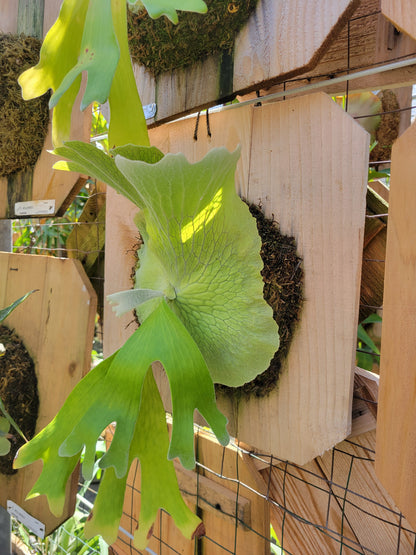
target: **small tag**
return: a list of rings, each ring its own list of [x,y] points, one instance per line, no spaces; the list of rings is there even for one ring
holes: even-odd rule
[[[156,113],[156,103],[152,103],[143,106],[143,110],[145,117],[146,120],[150,119],[154,117]]]
[[[11,500],[7,500],[7,512],[34,533],[34,534],[42,539],[45,537],[45,525],[41,522],[29,514],[23,509]]]
[[[23,202],[19,202],[15,203],[15,216],[32,216],[53,215],[55,212],[55,200],[53,199],[51,200],[36,200]]]

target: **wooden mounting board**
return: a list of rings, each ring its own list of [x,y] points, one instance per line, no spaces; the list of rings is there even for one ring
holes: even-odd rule
[[[66,201],[73,191],[77,193],[83,182],[79,181],[80,174],[73,172],[65,172],[53,170],[52,167],[57,158],[47,151],[53,150],[51,128],[52,113],[51,111],[48,133],[41,153],[33,170],[18,172],[6,177],[0,177],[0,218],[15,218],[15,202],[45,200],[54,201],[55,209],[49,216],[60,215],[67,209]],[[80,111],[80,94],[73,108],[71,123],[71,140],[79,140],[88,141],[90,136],[91,122],[91,111],[87,109],[83,112]],[[0,33],[17,33],[18,0],[0,0]],[[43,34],[45,35],[58,16],[62,0],[45,0]]]
[[[381,9],[383,14],[401,31],[407,34],[416,40],[416,3],[412,0],[381,0]]]
[[[90,368],[90,360],[96,310],[96,295],[79,261],[35,255],[0,253],[0,306],[4,307],[32,289],[40,289],[33,294],[5,320],[4,324],[13,329],[20,336],[33,360],[38,380],[39,414],[36,429],[37,433],[52,420],[73,388]],[[25,501],[26,496],[40,473],[42,463],[38,462],[10,476],[0,475],[0,504],[5,507],[8,499],[12,500],[33,516],[45,524],[47,534],[72,515],[78,486],[78,475],[75,471],[68,486],[66,503],[62,517],[55,517],[50,513],[45,496]]]
[[[416,193],[414,185],[414,178],[416,170],[416,123],[409,128],[393,145],[391,169],[391,185],[389,197],[389,214],[387,235],[381,353],[379,409],[378,413],[376,470],[380,479],[412,526],[416,530],[416,433],[415,429],[416,415],[416,347],[415,339],[416,331],[416,241],[416,222],[415,218],[416,204]]]
[[[179,115],[195,111],[199,108],[218,104],[220,100],[236,93],[240,94],[261,88],[274,81],[303,73],[315,67],[329,45],[346,23],[359,4],[359,0],[310,0],[306,3],[302,0],[259,0],[257,7],[246,25],[237,37],[233,54],[233,70],[221,69],[221,55],[215,55],[188,68],[164,73],[156,78],[141,66],[135,66],[135,73],[140,95],[144,104],[156,103],[157,107],[155,121],[165,121]],[[224,80],[228,83],[225,88],[223,84]]]
[[[210,115],[212,138],[207,137],[203,117],[200,122],[198,141],[193,140],[195,119],[189,118],[151,130],[151,143],[167,152],[183,152],[192,163],[198,160],[213,146],[225,146],[231,150],[241,143],[242,151],[236,174],[236,188],[242,197],[262,205],[268,217],[273,214],[283,233],[295,236],[303,260],[305,279],[305,301],[300,324],[291,347],[285,370],[276,389],[268,396],[233,405],[229,398],[220,397],[220,405],[229,419],[230,434],[261,451],[304,464],[342,440],[349,434],[362,249],[364,227],[369,135],[325,94],[318,94],[259,107],[246,106]],[[107,209],[106,267],[106,294],[131,287],[130,275],[134,260],[132,249],[138,235],[133,223],[135,207],[115,193],[110,193]],[[133,331],[126,326],[133,320],[129,314],[119,321],[108,308],[105,314],[104,344],[107,355],[116,350]],[[167,383],[159,372],[159,385],[168,408],[170,396]]]

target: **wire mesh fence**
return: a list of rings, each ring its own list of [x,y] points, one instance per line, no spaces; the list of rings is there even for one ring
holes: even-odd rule
[[[416,554],[416,534],[377,479],[374,467],[375,451],[375,427],[344,441],[305,466],[300,466],[272,455],[257,452],[235,440],[228,449],[217,446],[213,460],[208,456],[205,441],[212,433],[197,426],[195,430],[197,459],[195,476],[180,483],[189,504],[206,523],[206,536],[191,542],[185,540],[176,532],[168,514],[160,511],[149,547],[140,551],[133,546],[134,533],[139,525],[140,489],[140,465],[134,462],[129,474],[124,508],[117,541],[112,550],[116,555],[153,554],[164,555],[180,553],[214,555],[218,554],[251,555],[266,553],[293,555],[358,553],[366,555]],[[88,180],[63,218],[16,220],[13,225],[13,243],[15,252],[79,258],[82,263],[98,295],[99,303],[94,351],[98,360],[102,355],[103,293],[104,285],[104,241],[105,191],[96,181]],[[47,546],[14,522],[14,531],[29,542],[33,553],[103,553],[103,544],[89,545],[87,540],[79,535],[95,500],[96,486],[86,487],[81,481],[77,509],[77,520],[61,527]],[[317,73],[308,79],[299,77],[281,82],[277,87],[284,92],[308,82],[328,81],[346,73],[380,67],[384,64],[410,59],[416,55],[416,51],[379,60],[375,63],[359,63],[354,56],[354,43],[359,40],[361,27],[381,15],[380,9],[371,7],[367,12],[351,18],[345,30],[347,48],[344,67]],[[381,108],[376,112],[353,114],[349,80],[345,80],[343,108],[358,120],[379,118],[394,114],[399,116],[395,126],[408,126],[415,116],[416,104],[411,87],[407,85],[398,105],[392,108]],[[367,222],[378,221],[377,233],[372,222],[369,234],[373,238],[385,233],[388,220],[388,211],[378,204],[374,209],[368,209]],[[367,274],[383,276],[384,257],[378,251],[364,250],[363,263]],[[363,319],[373,312],[382,312],[382,297],[373,295],[361,295],[361,309]],[[385,174],[380,178],[388,191],[390,157],[370,161],[370,168]],[[362,345],[358,351],[371,356],[371,369],[377,369],[379,353]],[[354,399],[376,407],[376,401],[357,392]],[[264,101],[263,97],[273,90],[258,92],[258,102]],[[392,41],[398,36],[393,29]],[[195,488],[188,486],[193,479]]]
[[[202,516],[216,512],[216,519],[209,519],[213,526],[207,526],[206,535],[195,542],[193,550],[188,542],[172,538],[171,524],[165,513],[161,512],[150,548],[143,551],[133,548],[132,539],[138,525],[137,514],[132,505],[139,503],[140,492],[137,479],[138,467],[134,467],[128,487],[127,497],[132,500],[131,510],[124,514],[124,526],[120,528],[115,553],[141,554],[150,553],[209,553],[228,554],[251,553],[247,548],[241,549],[240,537],[255,536],[257,545],[263,547],[258,553],[283,553],[293,555],[314,553],[343,554],[358,553],[366,555],[416,553],[416,535],[376,478],[374,468],[374,432],[369,432],[356,439],[347,439],[318,459],[302,467],[276,457],[250,451],[234,442],[235,466],[232,472],[224,468],[221,463],[225,457],[220,458],[219,473],[197,461],[196,468],[197,475],[220,479],[223,485],[235,491],[237,505],[247,498],[247,492],[258,497],[267,507],[270,512],[270,532],[265,535],[264,530],[252,526],[251,519],[243,520],[237,510],[232,517],[234,523],[227,528],[233,533],[226,539],[223,535],[225,519],[230,519],[230,515],[222,509],[219,502],[211,505],[209,510],[202,511]],[[238,466],[243,464],[241,456],[249,458],[253,464],[251,472],[256,472],[259,485],[257,489],[238,478]],[[197,492],[195,503],[198,508],[210,504],[210,493]]]

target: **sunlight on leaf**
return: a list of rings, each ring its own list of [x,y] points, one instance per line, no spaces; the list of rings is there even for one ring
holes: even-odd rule
[[[64,0],[58,18],[47,34],[41,47],[39,63],[21,74],[18,81],[22,89],[23,98],[26,100],[38,97],[45,93],[50,89],[57,90],[66,74],[76,65],[83,32],[83,26],[89,2],[88,0]],[[59,103],[54,110],[52,132],[54,145],[62,144],[64,140],[68,139],[70,134],[72,108],[80,86],[81,79],[79,76],[63,95]]]
[[[55,147],[63,144],[70,136],[72,109],[81,84],[81,72],[85,71],[88,75],[86,90],[82,100],[81,109],[85,109],[92,101],[104,102],[109,99],[111,115],[109,126],[109,143],[111,147],[129,143],[149,145],[146,123],[132,68],[127,39],[127,11],[126,2],[122,0],[64,0],[57,20],[47,33],[41,48],[39,63],[21,74],[19,80],[24,100],[36,98],[51,89],[54,93],[49,103],[53,109],[52,132],[52,142]]]

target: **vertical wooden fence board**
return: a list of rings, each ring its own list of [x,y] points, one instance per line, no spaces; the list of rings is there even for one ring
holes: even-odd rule
[[[359,0],[315,0],[286,2],[285,0],[259,0],[256,8],[243,30],[237,35],[233,55],[233,67],[228,91],[221,90],[221,54],[216,54],[188,68],[165,72],[154,78],[143,66],[136,66],[135,71],[140,94],[145,103],[157,103],[157,111],[154,121],[163,121],[185,113],[189,113],[201,107],[217,104],[219,100],[235,93],[241,93],[258,89],[276,79],[296,75],[312,69],[317,63],[359,4]]]
[[[50,422],[76,384],[89,369],[96,309],[96,295],[79,261],[35,255],[0,253],[0,306],[5,307],[31,289],[40,289],[33,294],[5,320],[5,325],[14,329],[21,338],[34,361],[36,374],[38,379],[39,413],[36,428],[37,433]],[[67,498],[62,518],[50,514],[45,496],[25,501],[26,496],[40,473],[42,466],[39,462],[16,472],[13,476],[0,475],[0,503],[5,507],[7,499],[11,499],[45,524],[47,534],[71,515],[74,507],[78,478],[76,472],[67,489]]]
[[[416,280],[416,193],[415,186],[416,164],[416,125],[414,124],[393,145],[391,172],[391,186],[389,198],[389,212],[387,238],[383,317],[378,422],[377,429],[376,470],[380,479],[400,509],[416,530],[416,425],[416,290],[415,286]]]
[[[416,3],[412,0],[381,0],[381,9],[383,14],[401,31],[407,34],[416,40]]]
[[[284,371],[275,390],[264,399],[251,398],[240,404],[236,432],[241,440],[275,454],[282,458],[303,464],[345,438],[349,434],[353,369],[355,362],[355,347],[364,220],[369,138],[367,133],[325,95],[321,93],[266,106],[254,112],[249,191],[250,201],[260,203],[269,217],[274,216],[283,233],[295,237],[304,267],[304,303],[299,326],[295,333]]]
[[[5,33],[16,33],[17,29],[18,2],[18,0],[0,0],[0,12],[1,16],[0,23],[0,32]]]
[[[114,191],[111,187],[107,187],[106,206],[105,268],[104,299],[109,295],[116,292],[132,288],[131,273],[136,263],[134,248],[138,241],[138,232],[134,222],[134,217],[138,211],[137,207],[129,200]],[[103,342],[104,356],[107,357],[121,347],[136,328],[132,313],[128,313],[120,317],[116,316],[110,304],[105,299],[104,306],[104,338]]]
[[[236,187],[238,192],[243,198],[247,198],[251,145],[253,110],[251,106],[244,106],[240,108],[222,112],[214,112],[210,114],[201,114],[199,119],[192,117],[167,124],[150,130],[150,136],[151,144],[156,146],[165,153],[169,152],[174,153],[184,152],[190,161],[195,162],[201,159],[211,148],[220,147],[225,147],[230,151],[234,151],[237,147],[241,147],[241,155],[237,165],[236,178]]]
[[[267,555],[270,551],[270,518],[268,502],[265,496],[267,490],[264,486],[261,490],[251,467],[249,457],[232,445],[226,448],[220,446],[213,435],[200,431],[197,436],[198,461],[208,470],[204,470],[205,476],[237,493],[238,500],[238,494],[251,500],[251,521],[247,527],[239,526],[234,522],[218,517],[215,512],[207,511],[202,513],[202,517],[207,533],[207,538],[202,538],[202,554],[207,555],[220,555],[225,552],[236,553],[243,555]],[[217,504],[221,505],[220,497]]]

